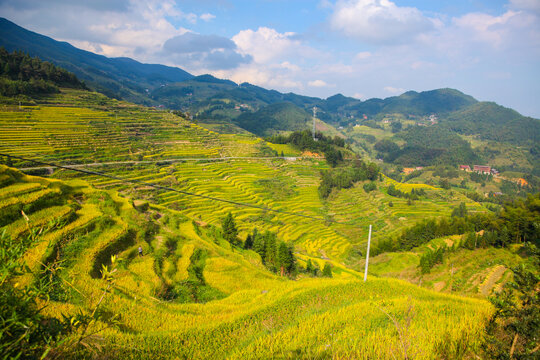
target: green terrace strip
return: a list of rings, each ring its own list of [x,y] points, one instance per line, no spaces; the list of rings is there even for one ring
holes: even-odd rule
[[[245,207],[249,207],[265,211],[280,213],[288,215],[307,218],[320,221],[336,223],[341,223],[334,220],[311,216],[299,213],[292,212],[261,206],[228,200],[205,195],[188,192],[148,182],[142,181],[138,179],[129,179],[103,173],[66,166],[56,164],[22,157],[4,153],[0,153],[0,156],[7,156],[24,161],[31,162],[41,165],[79,172],[90,175],[95,175],[112,179],[127,183],[130,183],[144,185],[152,187],[156,189],[176,192],[185,195],[197,197],[214,201],[222,202]]]

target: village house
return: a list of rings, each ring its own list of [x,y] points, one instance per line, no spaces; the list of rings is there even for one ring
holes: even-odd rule
[[[459,169],[464,171],[471,172],[471,169],[469,165],[459,165]]]
[[[473,170],[475,172],[483,174],[491,174],[491,168],[490,166],[474,165]]]
[[[521,178],[520,177],[517,181],[517,184],[522,187],[529,185],[528,184],[528,183],[525,179]]]
[[[415,172],[415,168],[403,168],[403,172],[406,176],[407,175],[413,172],[414,170]]]
[[[417,167],[411,168],[403,168],[403,172],[406,176],[407,175],[415,171],[418,171],[423,169],[422,165]]]

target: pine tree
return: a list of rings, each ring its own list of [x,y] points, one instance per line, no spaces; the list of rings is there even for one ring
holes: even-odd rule
[[[314,273],[314,269],[313,265],[311,261],[311,259],[308,259],[307,263],[306,264],[306,272],[311,273],[309,274],[313,274]]]
[[[498,237],[497,246],[504,247],[506,247],[510,242],[511,241],[509,232],[507,227],[505,226],[504,225],[498,235]]]
[[[253,239],[251,234],[248,234],[244,243],[244,249],[251,249],[253,246]]]
[[[275,272],[277,269],[276,265],[277,261],[277,247],[275,234],[267,231],[264,236],[265,238],[265,259],[264,257],[266,267],[271,271]]]
[[[280,275],[283,276],[285,275],[285,271],[289,268],[290,262],[289,248],[288,247],[284,242],[280,242],[280,244],[278,250],[278,260],[280,271]]]
[[[296,275],[297,269],[296,263],[296,259],[294,255],[294,249],[293,245],[289,245],[288,248],[288,258],[287,267],[286,267],[289,274],[290,275]]]
[[[323,269],[322,274],[322,276],[327,277],[332,277],[332,272],[331,265],[327,262],[326,262]]]
[[[461,202],[459,206],[459,207],[453,209],[451,217],[466,217],[467,215],[467,210],[466,206],[464,202]]]
[[[238,230],[237,230],[235,222],[231,212],[229,212],[225,218],[223,220],[222,224],[223,236],[225,240],[234,245],[237,241]]]
[[[464,247],[470,250],[471,250],[475,249],[476,243],[476,235],[474,232],[470,232],[467,236],[464,245]]]
[[[265,260],[266,247],[265,244],[265,237],[260,234],[256,233],[256,229],[252,237],[253,239],[253,250],[258,253],[261,257],[263,264]]]

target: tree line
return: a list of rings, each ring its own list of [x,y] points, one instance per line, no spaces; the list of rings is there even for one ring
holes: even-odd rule
[[[268,141],[275,144],[289,144],[298,149],[303,151],[306,150],[317,152],[319,151],[323,153],[328,164],[334,167],[344,160],[342,151],[335,148],[336,147],[345,148],[345,140],[337,135],[333,137],[326,136],[320,132],[316,132],[316,136],[317,141],[313,139],[311,132],[307,130],[303,131],[295,131],[288,136],[279,134],[278,135],[274,135],[266,139]]]
[[[9,52],[1,46],[0,51],[0,96],[30,95],[51,93],[55,93],[59,92],[59,87],[82,88],[86,88],[85,84],[80,82],[75,75],[67,71],[48,62],[45,62],[36,57],[32,58],[27,54],[20,51]]]
[[[252,233],[248,234],[242,247],[247,250],[252,250],[258,253],[261,257],[263,265],[269,270],[275,273],[279,272],[281,276],[287,275],[293,277],[297,274],[296,260],[293,253],[293,247],[278,239],[276,234],[268,231],[260,234],[256,227]],[[238,232],[233,215],[229,212],[222,222],[222,230],[223,238],[235,246],[242,246],[241,242],[238,238]]]
[[[367,164],[361,160],[358,159],[353,162],[353,166],[341,167],[338,169],[321,170],[321,182],[318,189],[320,197],[324,199],[329,196],[333,189],[339,190],[345,188],[350,188],[357,182],[367,180],[375,181],[379,175],[379,167],[374,163],[369,163]]]
[[[445,236],[471,233],[475,234],[483,231],[482,235],[475,235],[474,247],[485,247],[489,246],[504,247],[510,244],[530,242],[540,248],[540,194],[529,195],[526,199],[518,199],[511,203],[505,204],[500,212],[495,214],[490,213],[468,214],[465,204],[462,203],[454,209],[450,218],[431,219],[422,221],[408,228],[404,229],[399,236],[378,242],[376,253],[387,251],[406,251],[426,243],[433,239]],[[472,234],[464,244],[465,248],[470,248],[472,243]]]
[[[406,198],[412,200],[418,200],[420,196],[425,196],[426,194],[425,190],[421,188],[417,189],[411,189],[411,191],[407,193],[400,190],[396,188],[394,184],[392,184],[388,187],[387,191],[388,195],[401,198]]]
[[[242,247],[246,250],[252,250],[259,254],[263,265],[271,272],[278,273],[283,276],[295,277],[301,269],[298,268],[293,246],[288,244],[277,238],[277,233],[266,231],[262,233],[255,227],[252,232],[248,234],[242,245],[238,237],[238,232],[233,215],[229,212],[222,221],[222,234],[224,239],[231,243],[231,245]],[[304,271],[308,274],[314,276],[332,277],[332,270],[331,265],[327,262],[321,271],[317,265],[308,260]]]

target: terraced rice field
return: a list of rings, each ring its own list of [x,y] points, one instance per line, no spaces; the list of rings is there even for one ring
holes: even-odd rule
[[[226,162],[188,162],[162,167],[158,169],[145,167],[123,171],[115,171],[116,175],[131,179],[135,179],[168,186],[179,190],[241,203],[322,218],[326,217],[326,211],[317,193],[318,179],[317,165],[312,169],[309,162],[299,163],[289,163],[282,161],[235,160]],[[173,191],[154,191],[141,186],[124,185],[115,180],[104,179],[97,177],[86,177],[99,188],[118,188],[137,197],[146,197],[154,203],[164,207],[176,210],[191,218],[201,219],[211,224],[219,226],[223,217],[230,211],[234,213],[243,236],[254,227],[258,227],[261,231],[268,230],[277,232],[281,238],[296,245],[310,255],[319,257],[323,256],[338,259],[344,256],[350,247],[349,241],[322,221],[306,219],[287,214],[279,214],[258,209],[219,202],[204,198],[192,197]]]
[[[355,187],[340,192],[336,197],[329,200],[328,209],[333,218],[340,221],[354,224],[356,226],[347,226],[335,225],[336,230],[344,234],[349,238],[355,238],[360,243],[365,243],[367,239],[366,230],[370,224],[374,225],[372,238],[374,242],[398,235],[403,228],[410,226],[422,219],[449,216],[455,206],[464,201],[468,210],[472,212],[482,212],[486,210],[479,204],[458,193],[450,196],[444,191],[421,184],[427,192],[427,196],[422,196],[410,206],[407,199],[387,195],[385,186],[390,183],[387,181],[382,184],[378,183],[379,190],[366,193],[359,182]],[[403,189],[405,184],[393,182]]]
[[[45,228],[40,243],[28,250],[24,259],[31,268],[62,265],[54,274],[56,286],[51,294],[52,300],[43,311],[58,318],[63,314],[90,313],[101,297],[104,284],[99,278],[99,270],[114,253],[121,259],[115,274],[115,286],[101,305],[107,313],[120,315],[121,326],[110,328],[106,322],[97,322],[88,331],[100,331],[104,355],[109,357],[127,359],[223,358],[240,359],[279,358],[390,358],[410,356],[420,359],[430,359],[476,352],[481,348],[484,323],[493,311],[485,300],[471,299],[432,292],[398,280],[370,278],[367,283],[358,280],[358,274],[335,267],[335,279],[303,278],[293,281],[271,274],[262,265],[259,256],[250,250],[233,249],[219,237],[219,231],[211,225],[194,226],[193,220],[201,219],[209,223],[218,222],[227,209],[203,202],[181,203],[185,208],[178,211],[167,209],[175,203],[172,194],[159,193],[156,199],[170,204],[154,206],[145,211],[134,209],[128,200],[118,196],[115,191],[94,189],[85,182],[77,179],[64,182],[27,176],[0,165],[0,194],[11,210],[2,213],[2,228],[14,239],[22,238],[30,229]],[[223,194],[234,193],[236,199],[321,214],[320,201],[316,195],[315,176],[305,178],[311,170],[297,163],[291,167],[242,161],[233,163],[184,163],[166,167],[154,174],[153,182],[186,175],[185,186],[202,193],[210,193],[207,179],[220,179],[217,186]],[[321,224],[277,217],[253,221],[252,217],[260,214],[234,209],[244,230],[255,223],[281,227],[280,221],[298,221],[296,227],[283,228],[299,246],[316,246],[307,253],[329,246],[328,253],[339,254],[338,241],[327,244],[308,235],[314,231],[324,235]],[[53,190],[55,194],[51,201],[13,202],[18,199],[43,190]],[[301,181],[296,182],[286,175],[295,170],[304,175]],[[268,191],[278,191],[282,198],[270,204]],[[405,331],[400,335],[391,317],[395,318]],[[277,178],[279,187],[260,180]],[[137,256],[138,245],[144,248],[144,257]],[[29,273],[20,283],[34,281]],[[409,346],[403,350],[403,333]],[[197,280],[193,276],[196,267],[200,268]],[[138,175],[151,178],[152,171]],[[18,210],[25,208],[26,219]]]
[[[156,160],[170,158],[204,158],[236,155],[240,153],[255,154],[257,141],[243,135],[237,135],[240,139],[250,139],[243,143],[230,137],[220,137],[215,133],[167,112],[108,99],[98,94],[94,94],[98,101],[93,105],[86,102],[89,93],[83,91],[67,90],[65,95],[46,98],[37,106],[26,106],[19,108],[0,107],[0,151],[14,155],[34,157],[65,163],[87,163],[111,161],[140,160]],[[107,106],[98,105],[101,101],[106,102]]]
[[[201,220],[219,226],[222,218],[230,211],[236,216],[243,238],[252,227],[277,232],[281,239],[295,244],[296,249],[308,256],[342,261],[352,253],[364,252],[368,226],[373,224],[373,242],[396,233],[420,219],[448,215],[451,211],[449,204],[467,203],[470,210],[484,211],[481,207],[460,195],[450,198],[443,192],[429,186],[393,183],[398,188],[408,192],[412,186],[427,189],[430,198],[417,201],[411,206],[404,200],[386,195],[385,190],[392,180],[386,178],[377,191],[367,194],[359,186],[342,191],[326,202],[318,197],[319,171],[328,167],[322,160],[306,159],[293,161],[279,160],[232,160],[224,162],[193,161],[155,164],[160,160],[186,158],[209,158],[229,156],[256,156],[262,147],[269,146],[275,150],[283,150],[285,155],[294,154],[293,150],[264,142],[251,135],[241,134],[230,135],[218,134],[169,113],[108,99],[97,94],[70,90],[62,94],[43,99],[39,105],[14,109],[0,108],[0,151],[16,155],[23,155],[67,164],[134,161],[130,164],[106,165],[91,169],[133,180],[155,183],[183,191],[268,208],[347,223],[346,225],[314,220],[219,202],[198,197],[190,197],[174,191],[158,191],[144,185],[126,184],[115,180],[89,175],[82,176],[99,188],[120,190],[122,194],[138,199],[147,199],[153,204],[178,211],[185,216]],[[59,170],[53,176],[67,179],[80,176],[69,171]],[[141,164],[136,161],[156,161]]]

